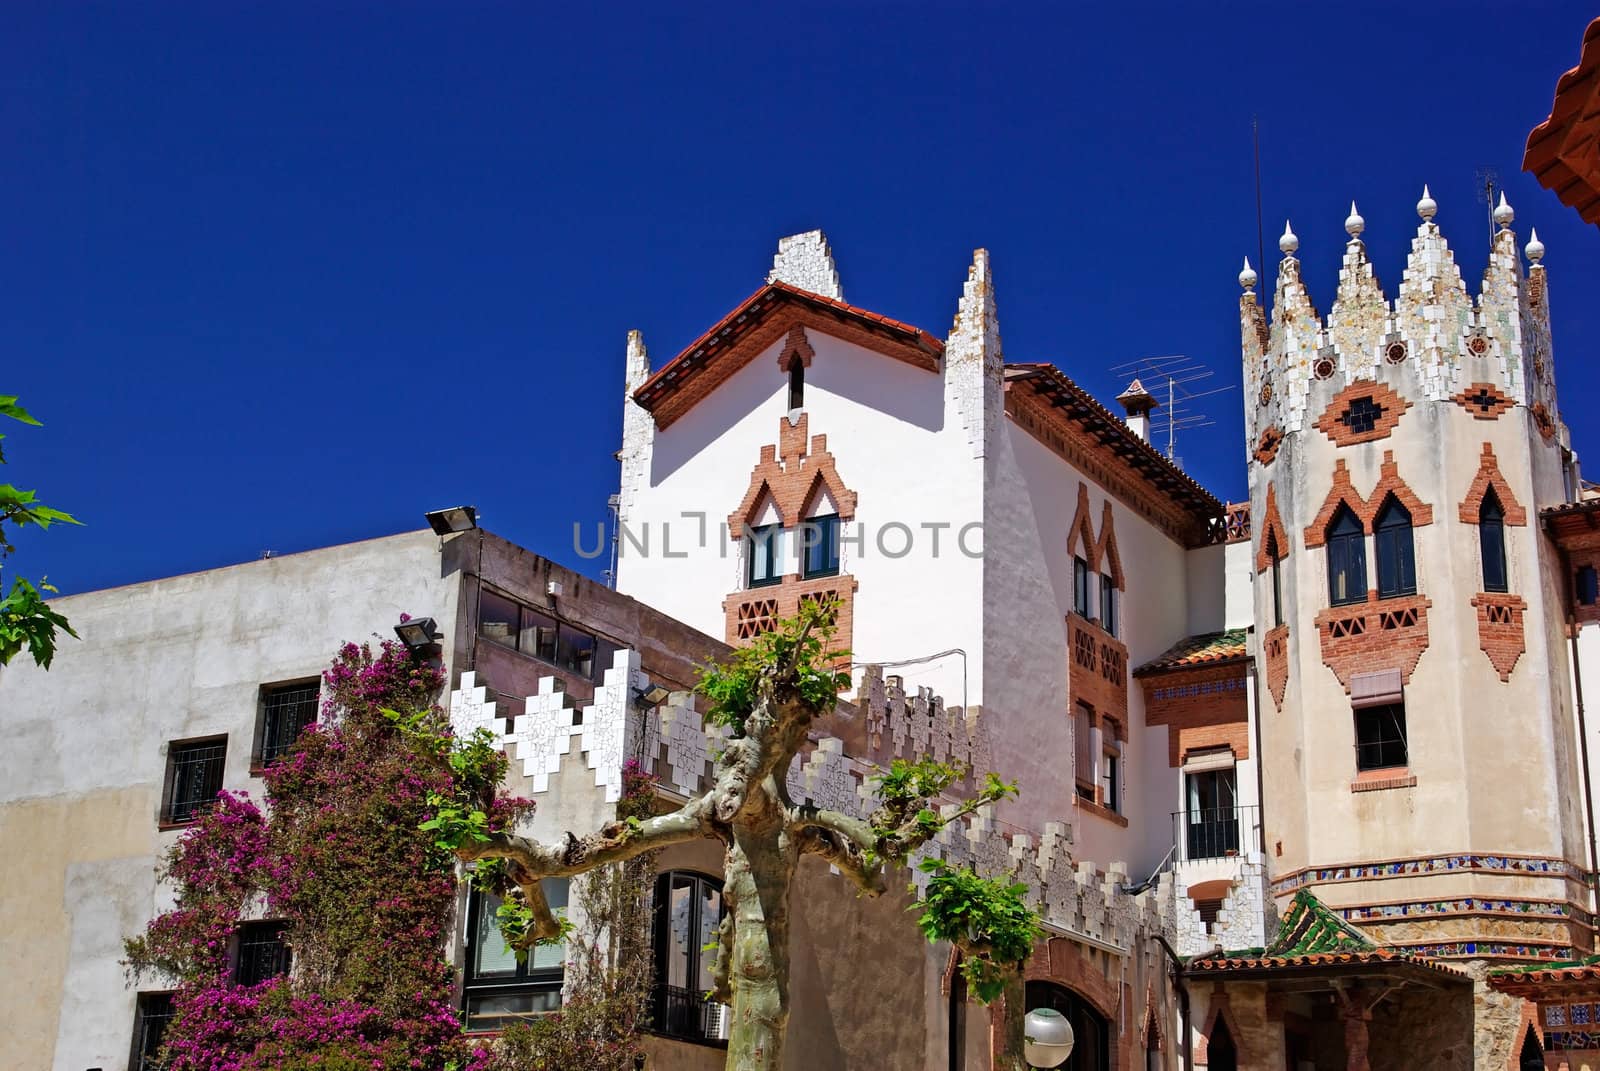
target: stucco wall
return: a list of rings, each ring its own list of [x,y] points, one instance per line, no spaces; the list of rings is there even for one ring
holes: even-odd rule
[[[56,601],[83,639],[64,642],[49,674],[20,662],[0,673],[0,707],[13,744],[0,754],[0,845],[29,859],[0,889],[0,918],[5,919],[0,959],[0,1064],[76,1071],[124,1066],[132,1037],[134,996],[118,963],[123,938],[137,932],[164,902],[155,882],[156,859],[178,835],[157,830],[168,741],[227,733],[226,787],[259,795],[262,786],[248,774],[261,684],[318,675],[342,641],[389,634],[402,612],[453,622],[458,578],[441,574],[438,536],[422,531],[66,598]]]

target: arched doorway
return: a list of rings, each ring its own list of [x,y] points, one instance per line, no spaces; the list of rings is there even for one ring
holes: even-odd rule
[[[1534,1028],[1530,1026],[1525,1034],[1520,1053],[1519,1062],[1519,1071],[1545,1071],[1546,1065],[1543,1050]]]
[[[1236,1046],[1225,1021],[1219,1014],[1207,1043],[1207,1071],[1238,1071],[1238,1059]]]
[[[1072,1025],[1075,1037],[1073,1053],[1062,1067],[1062,1071],[1110,1071],[1110,1023],[1083,998],[1066,988],[1049,982],[1033,981],[1026,984],[1025,996],[1027,1009],[1049,1008],[1065,1016]]]

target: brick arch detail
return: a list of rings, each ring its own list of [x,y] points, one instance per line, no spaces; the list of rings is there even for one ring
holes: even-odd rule
[[[1052,937],[1040,945],[1036,945],[1032,956],[1024,966],[1024,982],[1048,982],[1072,991],[1111,1025],[1107,1035],[1110,1067],[1123,1068],[1122,1056],[1128,1042],[1117,1029],[1119,1004],[1124,998],[1131,1004],[1133,997],[1132,986],[1122,986],[1113,978],[1108,978],[1092,959],[1095,954],[1066,938]]]
[[[1373,441],[1387,437],[1391,434],[1405,412],[1413,403],[1403,397],[1385,383],[1362,379],[1353,382],[1337,393],[1314,423],[1336,446],[1341,447]],[[1362,397],[1370,397],[1383,411],[1371,431],[1357,432],[1352,430],[1339,419],[1351,402]]]
[[[1207,1017],[1193,1048],[1192,1059],[1198,1063],[1207,1062],[1209,1042],[1214,1032],[1219,1018],[1225,1023],[1236,1047],[1240,1045],[1243,1036],[1232,1013],[1229,996],[1219,983],[1212,994],[1209,1003]]]
[[[1157,1003],[1154,986],[1153,982],[1146,987],[1145,1006],[1144,1026],[1137,1043],[1147,1051],[1163,1051],[1165,1047],[1165,1033],[1161,1025],[1161,1018],[1157,1013]],[[1153,1031],[1155,1038],[1154,1047],[1145,1047],[1145,1041]]]
[[[1520,505],[1499,468],[1492,444],[1485,442],[1482,447],[1479,469],[1459,510],[1459,518],[1463,523],[1478,525],[1480,511],[1488,490],[1492,487],[1504,511],[1504,524],[1512,526],[1524,526],[1527,522],[1526,510]]]
[[[803,367],[810,368],[815,351],[810,344],[802,324],[796,322],[790,329],[783,346],[780,350],[777,358],[778,368],[787,373],[795,356],[799,358]]]
[[[1117,590],[1126,591],[1125,578],[1116,543],[1113,506],[1108,498],[1103,504],[1098,537],[1092,523],[1092,508],[1087,484],[1080,480],[1075,511],[1068,533],[1068,554],[1077,555],[1081,546],[1083,556],[1092,571],[1110,575]]]
[[[837,507],[841,520],[852,519],[856,505],[856,495],[845,486],[837,471],[834,457],[827,449],[827,435],[808,436],[808,415],[802,412],[792,425],[787,416],[779,418],[779,444],[761,446],[760,459],[752,472],[749,486],[739,506],[728,518],[730,537],[741,538],[755,516],[765,493],[771,495],[783,526],[789,528],[801,523],[805,509],[819,483],[827,488]]]
[[[1520,1067],[1520,1052],[1529,1031],[1533,1032],[1543,1051],[1546,1047],[1545,1033],[1538,1014],[1536,1002],[1524,999],[1520,1010],[1518,1026],[1515,1032],[1515,1038],[1505,1067],[1507,1071],[1517,1071]]]
[[[1281,563],[1289,557],[1291,549],[1291,542],[1284,527],[1276,501],[1275,485],[1269,484],[1267,490],[1263,511],[1263,518],[1260,528],[1260,537],[1256,557],[1256,567],[1258,574],[1266,571],[1273,563],[1267,549],[1270,536],[1275,536],[1278,549],[1278,559]]]
[[[1365,533],[1372,534],[1376,517],[1389,496],[1393,495],[1411,514],[1413,529],[1433,523],[1432,506],[1421,501],[1399,474],[1393,451],[1385,451],[1378,480],[1370,494],[1364,497],[1354,488],[1348,469],[1343,459],[1336,460],[1331,487],[1320,511],[1303,533],[1304,543],[1308,549],[1324,546],[1326,539],[1326,531],[1340,505],[1347,505],[1360,522]]]

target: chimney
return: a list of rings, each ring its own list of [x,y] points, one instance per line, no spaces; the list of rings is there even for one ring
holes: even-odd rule
[[[1151,411],[1159,405],[1156,398],[1145,389],[1139,379],[1135,378],[1117,399],[1124,407],[1126,414],[1125,420],[1131,431],[1140,438],[1148,442],[1150,437]]]

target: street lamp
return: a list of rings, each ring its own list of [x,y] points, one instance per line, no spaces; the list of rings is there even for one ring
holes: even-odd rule
[[[1063,1064],[1071,1054],[1075,1043],[1074,1033],[1068,1020],[1060,1013],[1051,1009],[1043,1008],[1027,1012],[1024,1025],[1025,1040],[1024,1053],[1027,1063],[1034,1068],[1053,1069]]]

